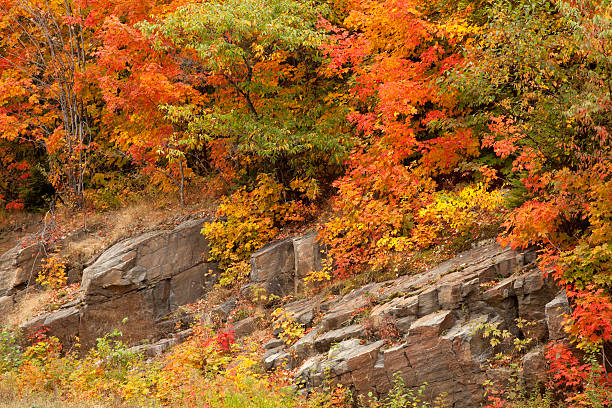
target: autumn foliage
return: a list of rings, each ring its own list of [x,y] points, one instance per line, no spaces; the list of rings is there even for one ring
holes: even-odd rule
[[[609,356],[604,352],[612,340],[612,38],[610,0],[449,1],[395,0],[145,0],[0,0],[0,214],[52,207],[61,203],[73,208],[103,211],[124,204],[133,193],[172,194],[184,206],[189,186],[221,197],[216,206],[216,219],[202,229],[211,243],[211,255],[223,267],[222,284],[231,288],[248,275],[248,256],[290,227],[313,221],[326,209],[317,229],[329,256],[321,280],[339,281],[365,273],[384,276],[418,270],[426,253],[444,256],[468,247],[473,241],[494,237],[515,248],[536,247],[540,252],[539,267],[566,289],[572,308],[566,327],[572,342],[550,348],[551,374],[559,383],[559,395],[573,405],[583,404],[594,384],[609,390]],[[49,256],[39,282],[58,287],[66,282],[63,260]],[[34,349],[27,364],[38,375],[43,373]],[[155,380],[145,376],[137,380],[145,384]],[[583,355],[603,357],[584,362]]]

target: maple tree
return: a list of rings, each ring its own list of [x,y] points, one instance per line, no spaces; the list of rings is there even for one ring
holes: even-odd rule
[[[138,166],[152,183],[165,191],[171,189],[179,190],[180,201],[184,203],[184,189],[186,181],[194,175],[185,157],[191,152],[197,151],[201,146],[186,139],[180,126],[176,126],[161,107],[170,104],[183,104],[200,97],[200,93],[195,89],[199,83],[198,75],[183,69],[181,56],[174,52],[157,51],[137,26],[153,14],[169,12],[178,6],[173,2],[163,1],[152,1],[139,3],[139,7],[132,7],[124,1],[86,1],[88,13],[86,20],[93,30],[98,45],[95,52],[97,62],[88,69],[88,77],[99,89],[100,97],[105,102],[98,115],[99,125],[109,148],[115,148],[128,159],[128,163]],[[110,9],[108,14],[99,11]]]
[[[0,200],[2,211],[44,208],[46,197],[63,197],[69,204],[105,209],[120,205],[136,189],[177,192],[182,205],[189,182],[207,179],[207,188],[223,192],[216,219],[202,229],[211,241],[211,253],[224,269],[222,284],[235,285],[249,273],[248,256],[288,227],[311,220],[329,197],[333,205],[319,232],[328,249],[327,268],[310,280],[343,279],[362,272],[397,272],[430,247],[449,252],[501,230],[500,243],[518,248],[538,247],[540,268],[565,288],[572,308],[566,327],[573,343],[553,345],[548,351],[553,375],[570,404],[584,403],[596,385],[607,391],[606,344],[611,343],[612,265],[612,158],[610,128],[612,100],[611,9],[609,0],[448,1],[394,0],[350,0],[326,2],[306,0],[142,0],[0,0]],[[56,357],[56,344],[51,340],[33,351],[28,366],[34,382],[46,375],[37,356],[49,357],[43,364],[74,364]],[[58,287],[65,283],[64,263],[50,257],[39,280]],[[228,333],[221,351],[210,333],[200,333],[201,346],[222,360],[232,352]],[[183,380],[175,363],[164,374],[172,385]],[[189,360],[196,352],[188,346],[177,359]],[[135,383],[155,383],[156,379],[145,375],[132,379]],[[575,348],[597,358],[581,362]]]
[[[195,100],[186,105],[168,107],[169,115],[186,123],[187,130],[193,139],[206,142],[211,150],[214,166],[225,172],[224,177],[255,181],[258,172],[273,171],[277,179],[286,186],[296,177],[323,177],[336,174],[341,160],[345,155],[348,139],[342,125],[343,108],[329,96],[333,88],[333,81],[324,81],[316,72],[319,58],[317,49],[325,35],[316,25],[319,14],[327,12],[316,3],[285,0],[247,1],[216,1],[186,5],[152,23],[144,22],[140,27],[156,42],[158,50],[175,49],[187,54],[193,70],[201,73],[206,88],[200,101]]]
[[[555,377],[567,386],[569,402],[585,401],[595,387],[609,392],[606,347],[612,331],[611,254],[610,183],[612,156],[610,136],[611,100],[610,27],[609,2],[552,2],[545,0],[516,5],[500,3],[491,8],[489,30],[483,31],[472,45],[468,62],[449,76],[449,86],[460,90],[459,106],[474,111],[469,120],[481,134],[483,148],[490,149],[503,160],[495,165],[516,187],[511,192],[515,208],[504,223],[505,229],[501,242],[515,247],[540,246],[540,268],[552,275],[566,290],[572,306],[567,328],[577,347],[602,356],[585,365],[581,365],[569,347],[561,345],[549,353]],[[583,373],[577,378],[574,374],[579,364]],[[592,383],[594,375],[605,385]]]
[[[426,221],[419,219],[420,211],[432,203],[442,179],[466,172],[466,160],[478,154],[479,144],[469,128],[455,111],[454,98],[439,87],[436,82],[463,59],[455,45],[474,29],[464,18],[469,10],[447,10],[435,19],[431,17],[439,13],[416,1],[375,1],[347,1],[343,27],[336,27],[328,22],[323,23],[333,35],[323,48],[328,57],[327,76],[351,76],[353,87],[349,90],[354,110],[348,118],[360,133],[361,141],[349,160],[347,174],[334,183],[339,191],[335,203],[338,216],[321,231],[341,275],[356,273],[366,264],[378,263],[382,259],[392,259],[393,254],[420,249],[433,243],[411,238]]]
[[[8,0],[0,3],[0,15],[2,34],[0,46],[0,69],[2,80],[2,91],[0,125],[2,138],[9,141],[23,140],[34,148],[38,145],[43,146],[48,155],[50,170],[50,182],[58,189],[68,189],[82,204],[85,174],[89,163],[93,140],[82,80],[89,51],[84,39],[84,28],[81,23],[81,10],[68,2],[61,1],[51,2],[46,1]]]

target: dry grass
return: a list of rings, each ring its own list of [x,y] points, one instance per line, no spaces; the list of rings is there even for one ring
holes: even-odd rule
[[[110,228],[106,234],[104,240],[108,243],[116,242],[128,236],[141,229],[153,228],[163,223],[164,219],[168,216],[163,209],[157,209],[148,202],[141,202],[121,209],[112,215],[113,222],[111,223]]]
[[[186,191],[187,205],[182,207],[173,194],[160,193],[140,198],[138,202],[131,202],[124,207],[115,210],[102,212],[89,212],[85,215],[66,206],[59,206],[47,221],[53,228],[53,233],[59,237],[65,237],[60,254],[71,266],[75,275],[70,279],[79,280],[78,272],[87,264],[96,258],[107,248],[117,242],[144,232],[162,228],[170,228],[188,217],[207,217],[214,213],[214,196],[203,194],[201,185],[193,185]],[[42,227],[42,213],[32,214],[24,212],[0,212],[0,255],[15,246],[16,242],[27,234],[39,231]],[[31,289],[27,294],[18,296],[12,311],[8,314],[0,317],[0,324],[18,325],[45,311],[45,306],[49,304],[51,292]]]
[[[11,325],[18,325],[34,317],[44,311],[47,304],[48,304],[51,297],[51,292],[47,290],[48,291],[32,290],[32,288],[29,292],[19,297],[16,303],[12,309],[4,318],[0,317],[0,323]]]
[[[77,260],[82,262],[86,262],[93,258],[96,255],[100,253],[106,248],[107,244],[106,240],[94,234],[88,234],[87,236],[79,240],[68,242],[64,251],[64,255],[69,259]]]
[[[202,196],[201,191],[192,187],[187,195],[188,205],[182,207],[176,200],[175,196],[161,193],[155,196],[143,197],[140,201],[131,203],[116,210],[88,215],[88,224],[92,227],[87,234],[79,239],[68,243],[62,254],[69,259],[87,262],[114,243],[146,231],[173,226],[177,219],[192,216],[208,216],[214,213],[214,203],[210,197]],[[71,221],[75,221],[81,225],[73,225],[72,230],[83,224],[77,215],[64,211],[59,217],[58,223],[65,225]]]
[[[0,397],[0,407],[3,408],[106,408],[105,406],[97,404],[79,403],[68,403],[52,396],[36,395],[31,395],[29,396],[22,396],[11,398]]]
[[[0,408],[103,408],[120,407],[122,404],[108,404],[79,402],[67,402],[49,392],[32,393],[28,394],[19,391],[20,387],[14,377],[9,376],[8,378],[4,378],[0,385]]]
[[[1,254],[15,246],[16,242],[27,234],[35,232],[39,229],[42,216],[40,213],[12,212],[0,211],[0,254]]]

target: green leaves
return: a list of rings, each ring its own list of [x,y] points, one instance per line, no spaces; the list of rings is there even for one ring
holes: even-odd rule
[[[158,34],[171,41],[177,46],[190,48],[196,51],[208,69],[224,75],[248,74],[252,61],[267,57],[279,50],[294,52],[302,48],[317,48],[325,37],[316,27],[317,17],[327,11],[323,7],[313,3],[290,0],[230,0],[228,1],[214,1],[188,5],[167,16],[158,23],[143,23],[140,28],[149,35]]]
[[[297,176],[322,176],[334,173],[347,153],[349,138],[345,136],[343,127],[346,111],[340,103],[328,97],[335,85],[332,80],[322,80],[317,73],[321,59],[318,48],[327,36],[318,26],[318,19],[329,11],[325,6],[309,1],[285,0],[230,0],[189,4],[153,22],[142,22],[140,28],[148,36],[156,39],[159,46],[167,52],[180,52],[196,71],[203,74],[206,87],[202,100],[186,107],[165,107],[171,122],[186,122],[187,131],[196,140],[205,140],[208,144],[223,139],[233,154],[225,157],[213,157],[213,160],[230,160],[237,169],[249,167],[251,181],[257,173],[274,171],[282,174],[278,178],[286,182]]]

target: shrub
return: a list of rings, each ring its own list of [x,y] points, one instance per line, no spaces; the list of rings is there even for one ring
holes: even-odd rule
[[[404,381],[399,373],[394,373],[394,386],[386,397],[380,399],[371,393],[368,394],[369,400],[362,399],[360,406],[364,408],[368,407],[371,408],[444,408],[449,406],[445,400],[446,396],[445,394],[435,397],[432,402],[427,401],[426,391],[428,384],[426,383],[415,389],[408,388],[405,384]]]
[[[66,261],[62,259],[59,255],[55,254],[45,259],[41,266],[41,270],[36,278],[36,282],[40,283],[41,285],[50,287],[52,289],[58,289],[66,286],[67,280],[66,270],[68,265]]]
[[[250,191],[243,187],[230,196],[224,197],[217,211],[217,220],[204,225],[202,232],[210,241],[210,250],[211,258],[218,261],[220,266],[223,270],[220,281],[220,285],[230,285],[246,277],[251,268],[247,260],[253,252],[257,250],[277,236],[280,228],[292,222],[304,220],[313,209],[304,205],[303,201],[290,199],[291,195],[309,194],[307,184],[297,180],[291,183],[292,187],[286,188],[271,176],[267,174],[263,174],[258,177],[257,186]]]
[[[436,244],[440,245],[447,244],[458,238],[479,236],[480,230],[499,221],[503,213],[503,197],[500,190],[489,191],[485,184],[479,183],[465,187],[457,192],[447,191],[432,192],[418,188],[402,193],[392,191],[379,197],[366,193],[361,197],[357,197],[355,192],[344,192],[337,202],[340,214],[325,224],[321,232],[322,239],[329,247],[329,253],[336,267],[335,273],[342,279],[360,272],[366,267],[381,270],[393,265],[397,267],[411,258],[405,253],[413,253]]]
[[[4,326],[0,330],[0,375],[8,371],[12,371],[18,369],[21,365],[23,361],[23,351],[20,343],[23,341],[21,331]]]

